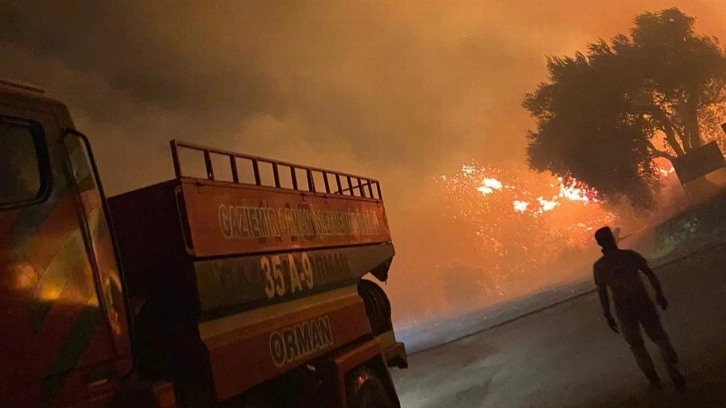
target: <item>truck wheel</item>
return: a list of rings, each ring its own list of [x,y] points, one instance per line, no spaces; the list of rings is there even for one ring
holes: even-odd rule
[[[348,381],[348,407],[355,408],[395,408],[395,405],[382,381],[370,370],[366,368],[362,368],[352,372]]]
[[[378,285],[370,280],[362,279],[358,285],[358,290],[359,296],[363,299],[366,312],[373,334],[378,335],[392,329],[391,318],[391,304],[383,289]]]

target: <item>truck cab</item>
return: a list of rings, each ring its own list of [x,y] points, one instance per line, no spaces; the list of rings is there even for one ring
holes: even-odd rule
[[[70,115],[64,104],[46,97],[38,88],[4,82],[0,83],[0,311],[0,356],[0,406],[74,406],[90,400],[110,401],[116,390],[133,369],[127,314],[122,282],[101,189],[90,159],[89,145],[83,136],[75,131]]]
[[[388,367],[407,367],[405,347],[396,340],[390,318],[391,305],[377,281],[386,281],[394,252],[378,180],[176,141],[170,142],[175,178],[109,198],[104,193],[88,139],[75,129],[67,107],[35,87],[2,81],[0,85],[0,304],[0,362],[0,406],[51,407],[136,407],[313,406],[351,407],[399,405]]]

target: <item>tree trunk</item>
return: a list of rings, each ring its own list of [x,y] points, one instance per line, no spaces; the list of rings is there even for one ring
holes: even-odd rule
[[[665,140],[668,144],[675,152],[677,157],[682,156],[686,154],[686,150],[680,145],[677,139],[674,131],[672,127],[667,127],[663,130],[666,134]],[[685,142],[684,145],[685,147]]]
[[[687,143],[691,149],[699,147],[703,144],[700,135],[700,129],[698,119],[698,110],[699,100],[697,92],[692,92],[691,95],[686,102],[683,111],[684,111],[684,115],[683,119],[685,134],[688,139]]]
[[[683,149],[686,154],[691,150],[690,139],[687,135],[685,128],[680,126],[674,125],[673,128],[675,132],[675,137],[679,142]]]
[[[689,122],[690,122],[688,126],[689,130],[689,143],[692,149],[699,147],[703,144],[700,134],[700,128],[697,115],[697,111],[694,111],[692,120],[689,116]]]
[[[661,130],[666,134],[665,139],[667,143],[674,151],[677,156],[682,156],[686,153],[683,148],[679,143],[676,134],[674,126],[664,111],[659,107],[655,105],[652,105],[649,110],[654,119],[660,124]]]

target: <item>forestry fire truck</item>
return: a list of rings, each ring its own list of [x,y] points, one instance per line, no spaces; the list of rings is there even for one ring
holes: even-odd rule
[[[394,253],[378,181],[367,178],[174,141],[170,143],[176,178],[106,199],[87,137],[75,129],[67,107],[32,86],[2,81],[0,90],[0,407],[159,407],[379,407],[400,406],[388,367],[407,367],[405,348],[393,335],[388,298],[375,280],[386,281]]]

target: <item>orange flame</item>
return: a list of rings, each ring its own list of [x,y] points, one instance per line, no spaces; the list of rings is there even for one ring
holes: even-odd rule
[[[610,224],[615,218],[615,214],[606,210],[598,197],[598,192],[575,179],[566,180],[525,171],[510,171],[472,164],[462,166],[460,173],[441,177],[447,192],[447,208],[444,214],[449,215],[457,222],[468,225],[472,232],[472,242],[482,253],[496,256],[483,258],[481,263],[492,263],[488,266],[496,270],[505,267],[512,270],[531,271],[543,269],[548,261],[552,261],[566,248],[580,248],[592,244],[592,230],[600,226]]]

